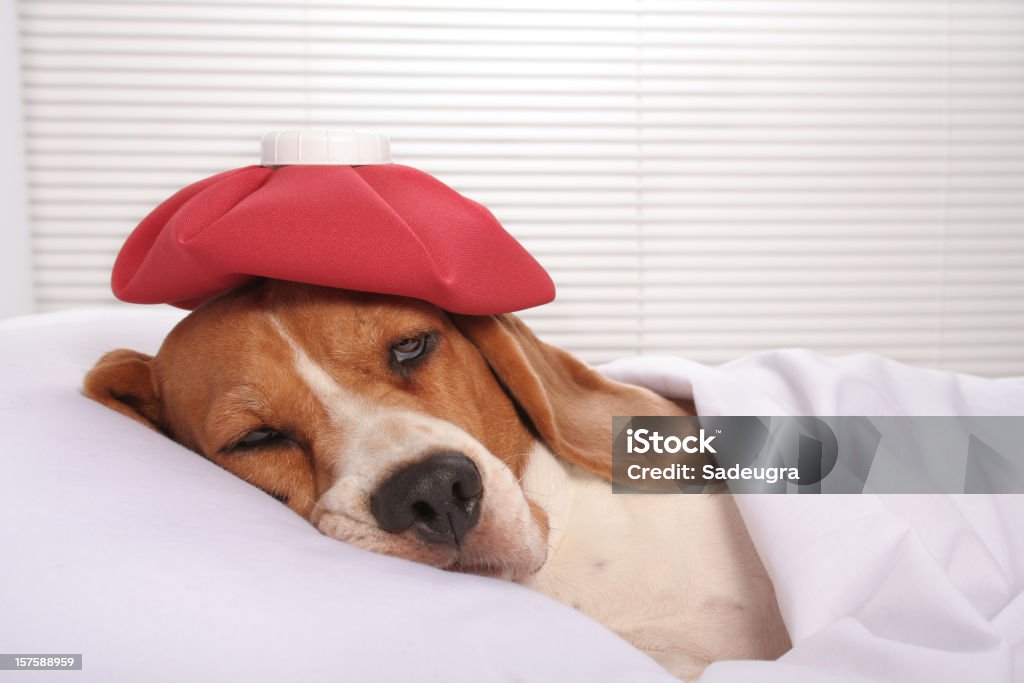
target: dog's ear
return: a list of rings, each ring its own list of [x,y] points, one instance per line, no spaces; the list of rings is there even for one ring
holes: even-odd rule
[[[103,404],[156,430],[161,432],[161,406],[152,371],[152,356],[128,349],[119,349],[104,355],[86,376],[83,385],[83,391],[86,396]]]
[[[476,346],[508,393],[529,418],[538,434],[558,455],[609,480],[612,472],[612,416],[685,414],[676,404],[645,389],[610,380],[566,351],[540,341],[525,324],[514,315],[484,316],[451,315],[451,319],[462,334]]]

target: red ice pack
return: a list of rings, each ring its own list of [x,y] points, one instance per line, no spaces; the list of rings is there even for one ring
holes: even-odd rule
[[[454,313],[499,314],[541,305],[554,299],[554,286],[548,274],[482,205],[466,198],[425,172],[390,162],[387,137],[372,133],[311,130],[273,132],[263,138],[262,164],[220,173],[181,189],[154,210],[132,231],[116,259],[111,284],[117,298],[133,303],[168,303],[188,310],[257,276],[422,299]]]

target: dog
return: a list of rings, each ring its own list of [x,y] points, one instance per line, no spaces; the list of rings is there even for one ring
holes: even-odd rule
[[[542,343],[517,316],[458,316],[418,300],[259,279],[197,307],[168,334],[155,358],[126,348],[105,354],[85,378],[83,390],[89,397],[164,434],[275,497],[331,537],[370,550],[450,570],[511,580],[533,588],[594,617],[683,679],[693,678],[716,659],[775,659],[790,647],[772,586],[729,494],[613,495],[611,489],[611,415],[692,415],[692,403],[676,403],[644,389],[611,381],[564,350]]]

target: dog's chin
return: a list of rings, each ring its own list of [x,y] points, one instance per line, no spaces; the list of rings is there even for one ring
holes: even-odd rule
[[[465,563],[458,561],[446,569],[454,572],[482,576],[486,577],[513,581],[517,578],[513,570],[503,565],[497,564],[475,563]]]
[[[528,556],[519,555],[511,556],[475,557],[462,553],[454,562],[443,568],[455,572],[513,581],[519,581],[536,572],[542,567],[546,557],[546,553],[532,553]]]
[[[469,534],[460,548],[448,550],[450,559],[442,563],[429,563],[445,570],[513,581],[519,581],[539,571],[547,558],[547,538],[530,517],[529,523],[508,528],[482,521],[480,527]],[[412,555],[406,559],[417,559]]]
[[[366,550],[428,565],[450,571],[515,581],[522,579],[538,571],[546,560],[547,549],[546,540],[539,529],[532,523],[528,528],[503,530],[483,521],[478,529],[471,532],[460,547],[432,544],[422,541],[411,531],[398,534],[383,531],[374,525],[361,522],[345,515],[328,512],[319,516],[315,526],[325,535]]]

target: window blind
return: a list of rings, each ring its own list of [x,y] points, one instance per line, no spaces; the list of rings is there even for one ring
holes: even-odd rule
[[[188,182],[256,160],[258,136],[269,129],[305,126],[369,128],[390,134],[396,160],[421,168],[489,207],[550,271],[559,290],[556,303],[522,314],[542,337],[596,362],[634,353],[672,353],[715,364],[760,349],[801,345],[829,353],[874,351],[914,364],[991,375],[1024,373],[1024,2],[987,0],[627,0],[609,2],[459,0],[333,1],[175,0],[171,2],[21,0],[18,6],[37,309],[110,304],[109,270],[124,236],[155,204]]]

